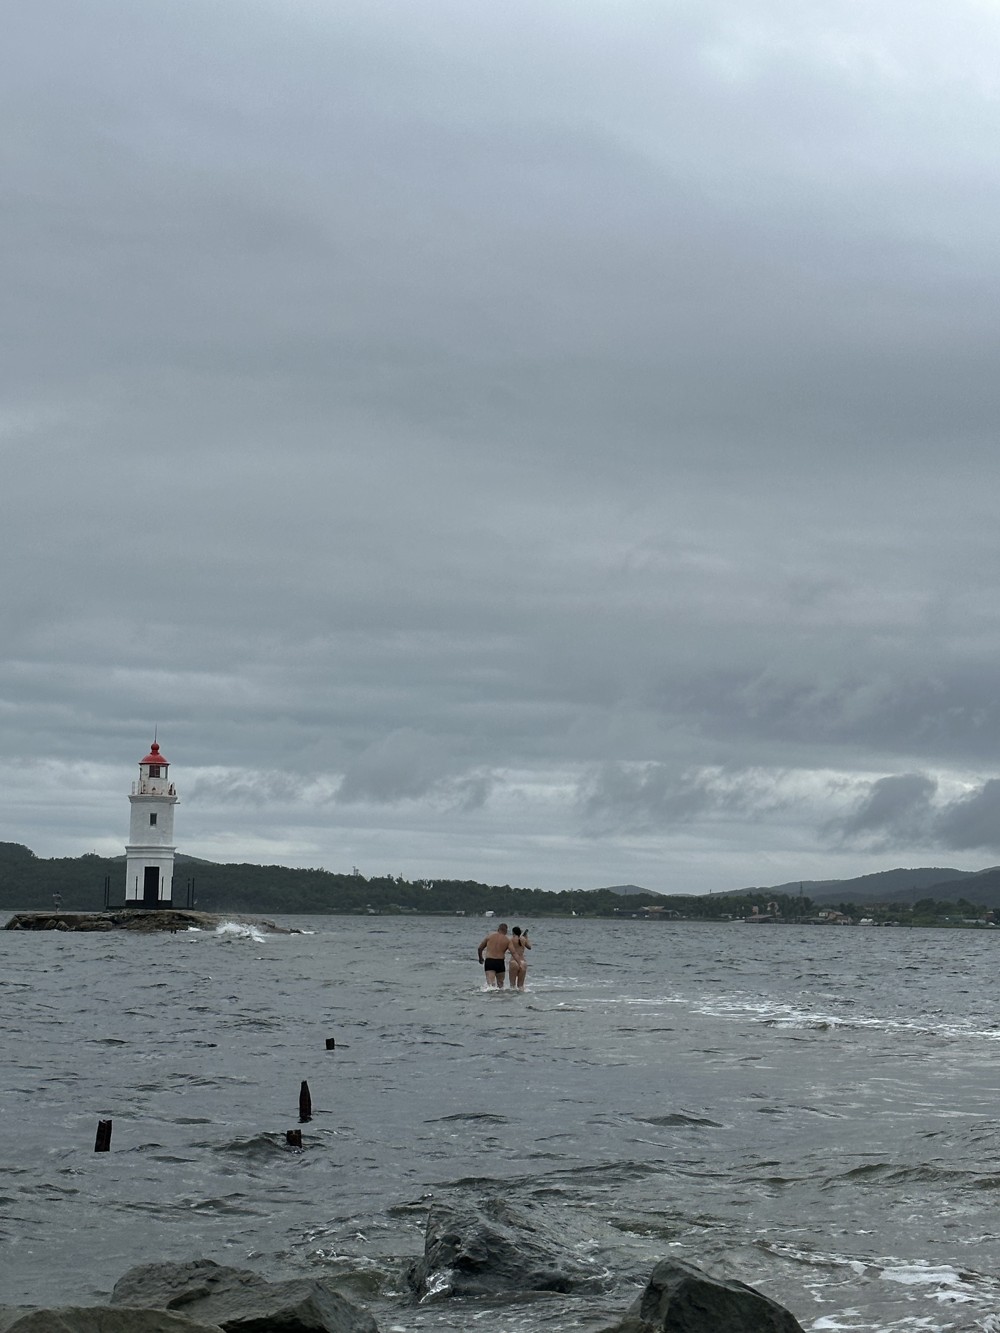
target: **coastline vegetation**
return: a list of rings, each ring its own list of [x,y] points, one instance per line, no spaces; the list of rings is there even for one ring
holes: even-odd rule
[[[823,909],[802,893],[790,894],[763,888],[709,896],[634,892],[624,895],[611,889],[552,891],[447,879],[409,880],[400,875],[366,877],[356,870],[346,874],[318,868],[302,869],[271,865],[216,863],[179,855],[175,863],[173,904],[215,913],[265,913],[270,915],[385,914],[509,915],[533,919],[549,916],[623,917],[644,916],[664,920],[701,920],[809,923],[823,920],[891,926],[981,927],[993,925],[993,911],[964,898],[948,901],[925,897],[910,905],[900,902],[874,904],[845,901]],[[94,911],[123,905],[124,857],[106,858],[91,852],[75,858],[40,858],[22,844],[0,842],[0,910],[43,910],[57,906],[64,911]]]

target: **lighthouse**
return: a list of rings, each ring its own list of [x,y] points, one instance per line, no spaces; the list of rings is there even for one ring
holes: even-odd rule
[[[172,905],[172,886],[174,855],[173,834],[174,808],[178,801],[174,785],[168,778],[168,763],[154,739],[148,754],[139,763],[139,780],[133,783],[129,798],[131,807],[129,841],[126,847],[126,872],[125,907],[168,908]]]

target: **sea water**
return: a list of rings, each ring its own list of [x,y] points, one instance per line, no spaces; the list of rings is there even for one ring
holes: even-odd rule
[[[494,1332],[602,1328],[629,1305],[660,1258],[678,1256],[759,1287],[814,1330],[1000,1329],[1000,1013],[997,996],[1000,932],[577,920],[530,921],[532,944],[526,993],[487,993],[475,948],[492,923],[479,918],[330,917],[281,919],[305,933],[278,936],[238,925],[172,935],[0,933],[3,1064],[0,1121],[0,1304],[98,1303],[129,1266],[199,1256],[277,1277],[328,1274],[387,1329],[462,1330],[484,1317]],[[608,1274],[606,1293],[413,1304],[405,1266],[421,1253],[427,1212],[434,1201],[494,1207],[498,1202],[557,1228],[568,1248]],[[111,1152],[93,1152],[98,1119],[113,1120]],[[312,1120],[298,1124],[301,1081],[311,1092]],[[291,1128],[302,1128],[301,1152],[285,1143]]]

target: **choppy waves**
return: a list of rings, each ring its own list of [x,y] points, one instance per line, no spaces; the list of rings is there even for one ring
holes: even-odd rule
[[[477,1203],[499,1196],[535,1211],[615,1278],[609,1291],[583,1305],[560,1296],[518,1311],[518,1333],[611,1322],[664,1253],[678,1254],[759,1286],[791,1309],[806,1329],[988,1329],[1000,1306],[995,1278],[1000,1141],[994,1118],[998,1028],[989,1009],[996,968],[993,938],[955,932],[752,932],[644,923],[542,922],[534,930],[529,994],[508,1003],[482,1002],[475,922],[341,918],[308,923],[315,935],[272,935],[235,919],[212,932],[129,939],[8,934],[0,990],[12,1043],[0,1113],[4,1242],[12,1261],[3,1301],[94,1299],[131,1263],[197,1254],[283,1276],[330,1267],[372,1307],[383,1328],[466,1329],[468,1316],[446,1300],[431,1312],[403,1307],[402,1267],[420,1251],[427,1206],[438,1199]],[[112,1152],[93,1154],[96,1117],[114,1118]],[[304,1079],[312,1091],[311,1119],[300,1123],[298,1093]],[[302,1130],[301,1150],[287,1142],[290,1128]]]

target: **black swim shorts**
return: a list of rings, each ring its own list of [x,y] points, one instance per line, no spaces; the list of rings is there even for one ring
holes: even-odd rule
[[[503,974],[505,971],[505,959],[487,958],[484,961],[484,970]]]

